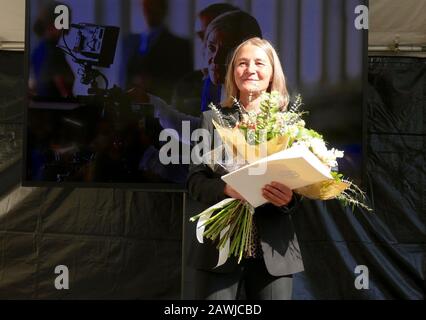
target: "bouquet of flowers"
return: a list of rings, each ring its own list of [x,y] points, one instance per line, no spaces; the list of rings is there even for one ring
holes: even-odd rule
[[[210,103],[210,107],[214,113],[213,123],[222,141],[231,163],[220,163],[227,171],[232,171],[262,158],[296,145],[305,146],[325,165],[329,168],[332,179],[327,180],[293,190],[297,194],[312,199],[319,200],[338,199],[346,205],[359,206],[367,210],[371,210],[364,202],[365,198],[364,193],[353,183],[345,178],[337,170],[337,159],[344,156],[343,152],[334,148],[328,149],[322,135],[311,129],[305,128],[305,121],[301,118],[305,113],[299,110],[302,104],[302,98],[298,95],[288,111],[282,111],[280,107],[281,98],[278,92],[262,93],[259,112],[246,112],[236,99],[234,103],[239,107],[240,118],[233,127],[223,115],[218,108]],[[239,263],[244,256],[250,256],[249,245],[252,240],[252,228],[254,207],[247,202],[235,199],[228,198],[191,218],[194,223],[198,218],[197,229],[197,240],[203,244],[203,237],[216,241],[219,252],[219,261],[217,267],[226,262],[227,258],[232,255],[236,256]],[[218,159],[214,157],[214,165],[219,164]]]

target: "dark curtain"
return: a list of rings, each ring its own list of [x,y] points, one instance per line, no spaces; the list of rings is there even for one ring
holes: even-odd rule
[[[366,166],[366,176],[363,187],[367,192],[374,212],[345,209],[336,201],[319,202],[313,201],[305,201],[302,209],[293,217],[297,228],[306,270],[295,277],[294,299],[424,299],[426,288],[425,278],[426,270],[425,254],[426,250],[426,215],[425,152],[426,60],[417,58],[385,57],[370,57],[368,67],[368,82],[366,86],[367,104],[364,108],[365,136],[364,154]],[[365,265],[369,271],[369,290],[357,290],[354,285],[355,279],[359,274],[354,272],[357,265]]]
[[[303,207],[293,216],[305,264],[305,271],[295,275],[293,299],[424,299],[426,286],[425,173],[425,123],[426,61],[422,59],[373,57],[369,61],[365,126],[364,158],[366,165],[366,176],[363,187],[367,192],[373,212],[345,209],[336,201],[303,201]],[[8,203],[0,213],[0,298],[178,298],[180,290],[181,218],[181,195],[116,190],[24,188],[24,196],[18,196],[9,190],[20,181],[19,164],[0,171],[0,203]],[[9,106],[11,101],[17,101],[13,109],[17,114],[23,110],[22,92],[24,92],[22,53],[2,53],[0,57],[0,107]],[[70,270],[70,291],[59,291],[54,288],[54,267],[59,264],[67,264]],[[365,265],[369,271],[369,289],[356,289],[354,283],[358,275],[354,272],[357,265]],[[189,275],[184,280],[186,297],[190,296],[192,283]]]
[[[22,134],[23,115],[24,109],[24,81],[23,77],[24,71],[23,56],[23,52],[14,52],[0,51],[0,196],[9,190],[18,183],[21,170],[21,164],[20,160],[21,156]]]
[[[87,189],[87,188],[23,188],[19,186],[21,180],[21,153],[10,155],[6,160],[15,156],[16,162],[0,162],[0,299],[180,299],[181,286],[182,193],[139,192],[125,189]],[[22,125],[22,113],[25,107],[24,94],[27,88],[24,85],[24,54],[21,52],[0,52],[0,139],[7,135],[7,141],[1,141],[3,147],[10,139],[8,135],[12,129],[16,130],[16,125]],[[69,270],[69,290],[58,290],[55,287],[55,266],[66,265]],[[0,149],[0,156],[9,151],[8,146]]]

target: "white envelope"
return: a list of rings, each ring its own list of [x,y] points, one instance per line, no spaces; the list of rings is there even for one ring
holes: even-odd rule
[[[262,196],[262,188],[273,181],[281,182],[292,190],[319,182],[331,179],[330,169],[319,160],[308,148],[299,145],[287,149],[264,158],[221,177],[223,180],[238,192],[253,206],[258,207],[268,201]]]

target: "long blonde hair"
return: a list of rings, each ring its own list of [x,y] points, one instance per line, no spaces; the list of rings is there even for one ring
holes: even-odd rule
[[[282,96],[282,102],[281,100],[282,109],[285,110],[289,103],[289,96],[287,88],[285,76],[280,61],[276,52],[272,45],[266,40],[256,37],[247,40],[240,44],[235,50],[229,63],[225,80],[225,87],[227,96],[222,105],[229,107],[233,105],[234,98],[239,99],[239,91],[234,78],[234,69],[237,55],[244,46],[251,45],[261,48],[267,55],[272,66],[273,72],[271,82],[267,90],[268,92],[275,91],[279,92]]]

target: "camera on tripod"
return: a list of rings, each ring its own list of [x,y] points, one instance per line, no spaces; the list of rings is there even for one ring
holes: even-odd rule
[[[105,86],[104,90],[108,90],[109,82],[107,78],[97,69],[92,68],[97,67],[109,68],[113,64],[115,55],[120,28],[113,26],[104,26],[87,23],[80,23],[78,24],[71,24],[71,29],[77,30],[77,35],[72,49],[68,46],[64,32],[63,37],[63,42],[65,46],[60,47],[65,53],[71,56],[74,62],[80,65],[79,75],[81,83],[90,86],[88,90],[88,94],[98,94],[99,90],[97,80],[101,76],[105,82]]]
[[[78,74],[81,83],[88,87],[86,95],[77,95],[71,99],[77,100],[76,107],[67,111],[46,112],[42,110],[32,110],[33,114],[40,113],[40,118],[49,117],[51,123],[55,123],[55,129],[50,132],[50,140],[43,148],[43,166],[41,172],[42,179],[48,181],[123,182],[135,182],[144,180],[145,174],[139,170],[139,162],[145,150],[151,145],[156,146],[158,142],[158,135],[161,128],[157,119],[155,119],[153,106],[148,104],[136,109],[131,99],[121,88],[115,85],[110,88],[108,78],[102,73],[101,68],[109,68],[113,66],[120,29],[114,26],[104,26],[87,23],[71,24],[71,31],[62,34],[62,45],[58,46],[63,52],[71,57],[73,62],[78,65]],[[74,40],[72,44],[67,43],[70,39]]]

